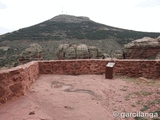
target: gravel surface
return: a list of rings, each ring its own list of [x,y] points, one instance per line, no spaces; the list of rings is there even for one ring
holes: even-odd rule
[[[122,77],[115,76],[113,80],[105,79],[104,75],[79,75],[75,76],[69,75],[40,75],[36,82],[31,86],[29,90],[25,95],[8,102],[5,104],[0,106],[0,120],[122,120],[122,118],[126,116],[125,120],[141,120],[143,119],[134,118],[134,116],[127,116],[127,113],[140,112],[148,113],[149,112],[157,112],[152,116],[146,117],[148,120],[152,117],[157,117],[156,115],[160,114],[160,81],[147,80],[143,81],[143,79],[137,79]],[[116,116],[119,112],[119,116],[115,118],[114,115]]]

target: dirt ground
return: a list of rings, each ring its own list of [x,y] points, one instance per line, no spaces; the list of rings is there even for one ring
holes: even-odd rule
[[[150,80],[136,79],[124,77],[120,77],[116,76],[111,80],[109,79],[105,79],[104,75],[79,75],[75,76],[69,75],[40,75],[36,82],[31,86],[29,90],[25,95],[8,102],[5,104],[0,106],[0,120],[120,120],[124,119],[126,120],[160,120],[160,81]],[[138,111],[141,118],[129,113],[137,113]],[[146,119],[144,118],[142,113],[148,113]],[[154,112],[150,114],[149,112]]]

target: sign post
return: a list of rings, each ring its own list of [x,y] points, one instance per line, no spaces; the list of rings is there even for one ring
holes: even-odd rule
[[[108,79],[112,79],[113,77],[113,68],[115,64],[116,63],[110,62],[106,65],[105,78]]]

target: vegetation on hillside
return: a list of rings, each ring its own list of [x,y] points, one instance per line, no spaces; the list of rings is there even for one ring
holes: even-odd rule
[[[2,36],[1,36],[0,40],[44,40],[54,40],[73,39],[86,39],[93,40],[106,39],[113,38],[117,39],[117,42],[121,44],[125,44],[135,39],[141,38],[145,36],[152,37],[154,38],[159,36],[160,34],[160,33],[156,33],[140,32],[129,30],[121,29],[108,26],[101,24],[96,23],[92,21],[87,21],[79,23],[70,23],[51,21],[45,21],[45,22],[26,28],[24,28],[14,32],[6,34]]]
[[[60,44],[68,44],[72,43],[79,44],[85,43],[84,44],[92,46],[92,45],[97,47],[101,49],[103,53],[107,53],[111,57],[115,50],[120,49],[123,45],[128,43],[136,39],[142,38],[146,36],[154,38],[160,36],[160,33],[141,32],[129,30],[122,29],[109,26],[97,23],[90,20],[86,21],[78,22],[70,22],[54,21],[48,20],[41,23],[25,28],[9,33],[0,36],[0,47],[8,47],[10,48],[6,51],[0,48],[0,67],[9,66],[16,66],[19,55],[19,54],[29,46],[29,44],[36,43],[40,44],[42,46],[43,50],[43,59],[47,59],[48,60],[53,59],[57,59],[55,54],[55,50],[57,49]]]

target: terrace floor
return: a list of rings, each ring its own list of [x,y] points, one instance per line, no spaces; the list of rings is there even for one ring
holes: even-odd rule
[[[152,81],[150,80],[146,81],[137,79],[125,78],[120,77],[116,76],[111,80],[104,78],[104,75],[79,75],[75,76],[71,75],[51,75],[41,75],[31,86],[27,93],[23,96],[12,100],[3,105],[0,106],[0,120],[112,120],[117,119],[115,120],[120,120],[125,116],[121,116],[121,112],[137,112],[141,110],[143,112],[153,112],[157,111],[160,112],[160,81]],[[120,112],[120,116],[116,118],[112,116],[114,111]],[[127,120],[136,120],[132,116],[124,119]]]

